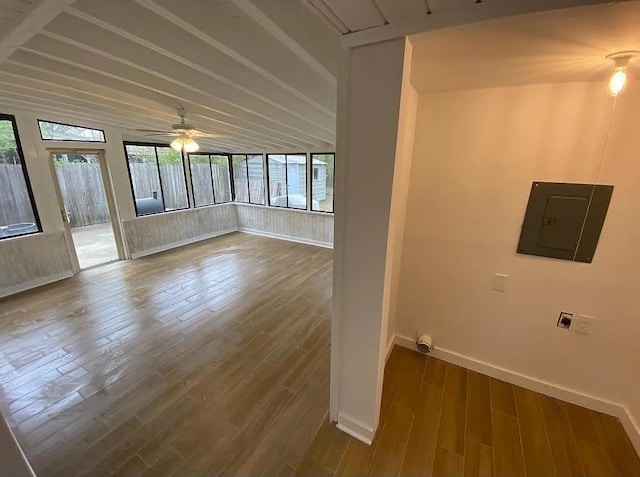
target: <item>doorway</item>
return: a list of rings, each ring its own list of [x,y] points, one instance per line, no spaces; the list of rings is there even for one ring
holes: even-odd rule
[[[53,169],[59,203],[68,242],[69,251],[76,269],[84,269],[116,261],[122,257],[119,237],[114,228],[114,210],[110,185],[102,151],[69,150],[50,152],[51,164]]]

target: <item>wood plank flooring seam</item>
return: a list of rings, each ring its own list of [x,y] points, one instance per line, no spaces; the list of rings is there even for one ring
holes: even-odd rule
[[[491,451],[492,459],[492,467],[493,475],[495,475],[496,470],[496,466],[495,443],[495,439],[493,425],[493,418],[491,419],[492,425],[492,430],[493,446]],[[490,377],[489,387],[490,413],[494,412],[494,404],[493,400],[494,398],[494,394],[491,387],[493,385]]]
[[[425,384],[424,382],[424,378],[426,374],[426,370],[428,365],[428,361],[424,365],[422,374],[420,378],[420,384],[418,390],[418,395],[420,395],[422,388]],[[417,409],[414,410],[411,420],[408,431],[407,444],[411,436],[411,434],[415,421]],[[405,445],[402,457],[400,463],[400,472],[403,467],[406,456],[407,450],[407,445]]]
[[[520,447],[520,454],[523,465],[524,475],[526,475],[526,469],[524,452],[524,448],[522,436],[522,428],[519,417],[519,413],[517,404],[516,402],[515,408],[516,420],[518,431]],[[515,397],[515,387],[512,385],[511,390],[513,396],[514,404],[516,400]]]

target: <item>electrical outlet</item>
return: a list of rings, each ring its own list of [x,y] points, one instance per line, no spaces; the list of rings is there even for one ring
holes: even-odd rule
[[[571,330],[577,333],[581,334],[590,335],[592,330],[593,325],[595,318],[591,316],[585,315],[578,315],[572,323]]]
[[[570,329],[573,322],[573,314],[571,313],[565,312],[561,312],[558,319],[557,323],[557,327],[561,328],[562,329]]]

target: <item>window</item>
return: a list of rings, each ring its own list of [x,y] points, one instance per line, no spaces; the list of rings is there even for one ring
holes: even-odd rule
[[[302,209],[307,209],[307,158],[306,154],[268,154],[269,205],[283,207]]]
[[[85,142],[105,142],[105,136],[104,131],[97,129],[93,129],[80,126],[69,125],[60,123],[38,120],[41,137],[44,140],[72,141]]]
[[[313,170],[313,178],[311,184],[311,210],[325,212],[334,212],[334,172],[335,154],[331,153],[323,153],[321,154],[311,154],[311,159]]]
[[[199,154],[192,154],[188,155],[190,167],[195,207],[217,204],[231,201],[231,191],[229,177],[229,158],[225,155]]]
[[[215,204],[229,202],[233,199],[232,198],[230,179],[229,157],[225,155],[211,155],[210,157],[211,163],[215,200]]]
[[[261,205],[265,205],[264,178],[264,171],[263,158],[262,154],[236,154],[232,156],[235,196],[235,201]]]
[[[138,143],[125,143],[125,149],[137,216],[188,208],[189,204],[187,195],[185,174],[181,154],[168,146]]]
[[[22,150],[14,117],[0,114],[0,239],[41,232],[41,228],[35,205]]]

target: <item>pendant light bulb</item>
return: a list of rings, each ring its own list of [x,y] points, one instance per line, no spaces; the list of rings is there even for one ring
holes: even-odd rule
[[[610,79],[608,87],[611,95],[616,96],[624,91],[626,86],[627,80],[626,68],[616,68]]]
[[[639,55],[639,51],[629,50],[631,51],[623,51],[614,53],[606,56],[606,59],[614,62],[614,70],[608,84],[608,89],[610,94],[615,97],[622,93],[625,89],[627,84],[627,67],[631,59]]]

